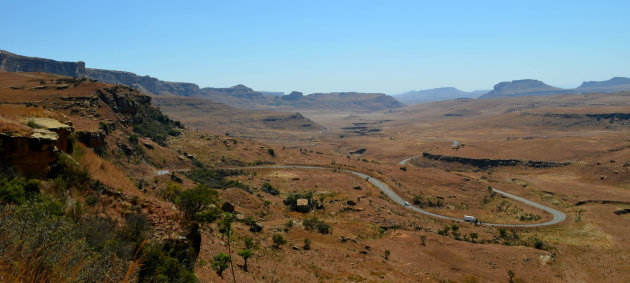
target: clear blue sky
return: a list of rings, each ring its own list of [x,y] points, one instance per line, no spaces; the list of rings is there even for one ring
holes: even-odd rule
[[[409,90],[453,86],[464,90],[491,89],[496,82],[533,77],[558,87],[575,87],[585,80],[605,80],[615,76],[630,76],[630,1],[346,1],[342,0],[264,1],[133,1],[48,1],[3,0],[0,21],[0,48],[18,54],[67,61],[85,61],[88,67],[129,71],[171,81],[195,82],[201,86],[226,87],[242,83],[257,90],[318,92],[353,91],[397,93]]]

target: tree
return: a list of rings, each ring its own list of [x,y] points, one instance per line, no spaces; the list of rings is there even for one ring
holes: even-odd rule
[[[305,238],[304,241],[304,247],[303,245],[304,250],[310,250],[311,240],[309,238]]]
[[[250,250],[255,249],[257,249],[259,247],[257,243],[256,243],[252,237],[247,236],[244,240],[245,248]]]
[[[388,260],[391,253],[390,250],[385,250],[385,254],[383,255],[385,255],[385,259]]]
[[[233,233],[232,224],[233,216],[231,213],[227,212],[225,213],[224,213],[223,217],[218,224],[219,232],[223,234],[226,237],[228,250],[228,254],[231,259],[231,237]],[[229,262],[230,266],[231,272],[233,276],[233,281],[236,282],[233,264],[231,261]]]
[[[215,190],[207,187],[207,186],[201,184],[192,189],[182,191],[177,198],[177,205],[184,213],[185,218],[188,220],[193,220],[196,214],[208,208],[212,204],[216,203],[218,200],[218,192]]]
[[[275,248],[279,248],[281,244],[282,245],[287,243],[287,242],[283,235],[278,233],[276,234],[274,234],[272,238],[274,245]]]
[[[222,275],[223,271],[227,269],[228,267],[228,263],[231,263],[231,259],[230,255],[221,252],[221,253],[218,254],[214,256],[214,260],[212,264],[212,268],[216,271],[219,276],[223,277]]]
[[[273,157],[275,157],[275,151],[271,148],[268,149],[268,154]]]
[[[248,271],[247,262],[248,258],[249,258],[253,255],[252,251],[248,249],[245,249],[240,251],[239,250],[238,255],[241,256],[244,260],[244,265],[243,267],[246,272]]]
[[[515,282],[513,280],[513,278],[515,275],[515,274],[512,270],[508,270],[507,272],[509,277],[509,282],[511,283]]]
[[[426,235],[422,235],[420,236],[421,242],[421,244],[424,246],[426,246]]]

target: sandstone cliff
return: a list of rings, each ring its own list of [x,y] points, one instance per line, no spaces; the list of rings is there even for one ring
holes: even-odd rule
[[[32,118],[31,121],[38,127],[30,136],[14,135],[0,133],[0,168],[6,172],[12,172],[20,176],[41,178],[46,176],[50,169],[50,165],[54,163],[58,160],[60,151],[71,153],[73,147],[70,138],[70,134],[74,129],[68,125],[63,124],[53,119],[39,118]]]

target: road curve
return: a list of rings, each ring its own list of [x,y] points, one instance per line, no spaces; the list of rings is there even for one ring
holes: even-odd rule
[[[484,225],[501,227],[522,228],[540,227],[557,224],[565,220],[567,216],[562,212],[546,206],[497,189],[492,188],[494,192],[501,194],[507,197],[523,203],[543,210],[548,212],[554,216],[552,220],[543,223],[523,224],[482,223]],[[408,209],[434,217],[459,222],[464,222],[463,219],[442,215],[427,211],[412,205],[407,206],[405,205],[406,201],[395,193],[389,186],[376,178],[363,173],[346,169],[340,169],[347,173],[353,174],[362,178],[369,182],[378,188],[395,202],[400,205]],[[327,170],[336,169],[331,167],[319,166],[289,165],[267,165],[265,166],[237,167],[231,168],[224,168],[222,169],[235,170],[260,169],[306,169]]]

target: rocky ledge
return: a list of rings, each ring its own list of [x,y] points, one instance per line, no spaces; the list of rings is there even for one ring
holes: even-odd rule
[[[424,152],[422,156],[427,159],[443,161],[448,162],[456,162],[481,168],[486,168],[504,166],[521,166],[537,168],[545,168],[566,166],[570,163],[562,162],[557,162],[535,161],[528,160],[510,159],[483,159],[441,155]]]

